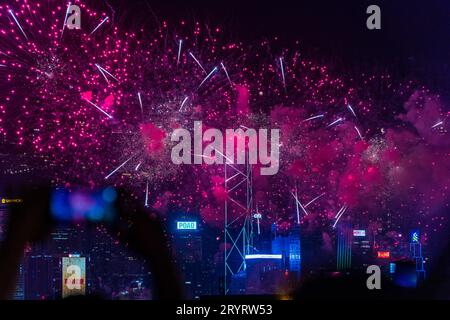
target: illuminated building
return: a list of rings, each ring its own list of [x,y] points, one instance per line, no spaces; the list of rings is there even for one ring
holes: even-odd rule
[[[353,232],[351,226],[347,223],[342,222],[337,225],[336,229],[337,233],[337,251],[336,258],[337,264],[336,266],[338,271],[347,271],[351,269],[352,250]]]
[[[412,259],[414,260],[416,273],[417,277],[417,284],[419,285],[425,278],[424,260],[422,254],[422,246],[420,236],[420,230],[415,229],[417,230],[412,230],[410,234],[410,248]]]
[[[322,230],[319,228],[309,228],[309,221],[307,221],[301,225],[301,232],[300,236],[301,244],[301,270],[303,274],[308,274],[317,272],[319,270],[330,269],[334,269],[336,265],[336,262],[333,255],[322,254],[323,243],[323,239]]]
[[[301,269],[301,251],[300,228],[297,226],[293,226],[286,235],[283,235],[275,233],[274,237],[272,240],[272,247],[271,254],[282,254],[282,262],[283,262],[281,267],[285,270],[292,272],[299,278]]]
[[[220,238],[217,237],[216,230],[209,229],[207,225],[202,225],[202,262],[201,271],[202,295],[215,295],[223,292],[222,288],[223,284],[223,277],[220,275],[223,269],[224,264],[223,260],[223,256],[217,253],[219,249],[219,245],[221,244]]]
[[[24,300],[25,297],[24,292],[24,268],[23,261],[21,261],[19,265],[18,276],[16,288],[13,295],[13,300]],[[3,197],[0,203],[0,242],[3,241],[6,231],[8,214],[7,216],[7,206],[8,206],[5,202]]]
[[[86,291],[86,261],[85,257],[81,257],[77,254],[75,255],[70,255],[67,257],[62,257],[62,299],[72,295],[85,295]]]
[[[56,298],[61,286],[60,266],[57,258],[51,255],[29,253],[25,255],[24,261],[25,271],[25,299],[30,300],[35,300],[54,299]]]
[[[67,227],[58,227],[50,234],[51,240],[50,245],[53,252],[53,253],[62,254],[66,254],[71,251],[70,250],[70,241],[69,236],[73,237],[74,236],[76,231],[71,228]]]
[[[202,270],[202,259],[203,255],[202,244],[202,235],[200,226],[196,220],[188,216],[185,215],[177,217],[172,226],[175,230],[172,236],[173,242],[173,248],[175,252],[175,258],[179,269],[181,269],[185,291],[188,298],[195,299],[199,299],[203,293]]]
[[[245,294],[273,294],[277,293],[282,282],[285,271],[282,267],[284,258],[282,254],[253,254],[245,256],[247,266],[246,271],[247,284]]]
[[[7,209],[6,205],[0,203],[0,241],[3,241],[4,235],[5,237],[7,218]]]
[[[78,252],[82,253],[82,256],[86,256],[87,293],[95,293],[110,299],[130,299],[134,297],[141,298],[150,296],[149,288],[150,286],[150,273],[146,266],[145,261],[134,256],[129,252],[113,238],[105,227],[101,226],[96,226],[94,231],[89,233],[83,250]]]
[[[16,288],[13,294],[13,300],[24,300],[25,298],[25,289],[24,284],[25,286],[24,270],[24,266],[22,261],[19,266],[18,279],[17,278]]]
[[[372,256],[372,247],[369,235],[366,229],[356,229],[354,228],[352,232],[352,269],[359,270],[366,270],[369,265],[372,264],[373,257]]]
[[[234,295],[242,295],[246,294],[247,290],[247,271],[242,270],[238,273],[232,275],[231,282],[229,289],[229,294]]]

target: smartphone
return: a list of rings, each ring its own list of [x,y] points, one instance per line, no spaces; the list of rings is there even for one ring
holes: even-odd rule
[[[92,222],[96,223],[103,222],[113,222],[116,217],[116,209],[117,191],[112,187],[108,187],[96,190],[95,191],[79,189],[75,190],[70,190],[63,188],[54,189],[51,194],[50,205],[50,211],[53,218],[58,222],[64,222],[68,223],[72,222],[76,223],[85,222]]]

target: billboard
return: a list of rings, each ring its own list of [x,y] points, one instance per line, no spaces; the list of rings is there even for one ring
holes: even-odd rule
[[[12,199],[4,198],[0,198],[1,199],[1,203],[2,205],[11,204],[23,203],[23,199],[19,198]]]
[[[197,222],[195,221],[177,221],[177,230],[197,230]]]
[[[247,254],[246,256],[245,254],[245,259],[282,259],[282,255],[280,254]]]
[[[391,274],[395,273],[396,269],[396,264],[391,262],[389,265],[389,269]]]
[[[86,272],[85,257],[74,256],[62,257],[62,298],[75,295],[85,295],[86,281]]]
[[[353,236],[358,237],[365,237],[366,235],[366,230],[353,230]]]
[[[377,257],[381,259],[386,259],[390,258],[390,252],[388,251],[378,251],[377,253]]]

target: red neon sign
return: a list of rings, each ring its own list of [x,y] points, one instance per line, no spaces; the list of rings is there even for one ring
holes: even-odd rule
[[[390,252],[388,251],[378,251],[377,253],[377,257],[382,259],[386,259],[390,258]]]

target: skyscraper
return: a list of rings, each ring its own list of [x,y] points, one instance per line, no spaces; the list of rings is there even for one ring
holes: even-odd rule
[[[295,273],[296,277],[299,278],[301,269],[301,250],[300,229],[297,225],[290,229],[287,233],[281,234],[274,232],[272,242],[272,247],[271,254],[282,254],[282,268],[287,271]]]
[[[3,241],[5,234],[6,230],[7,218],[7,205],[2,203],[1,202],[2,199],[0,199],[0,242]]]
[[[301,263],[302,273],[307,274],[316,272],[320,270],[331,269],[335,267],[335,261],[334,257],[323,252],[324,244],[323,232],[319,227],[312,225],[311,227],[311,222],[307,221],[300,226],[301,230],[300,236],[301,242]]]
[[[352,229],[352,269],[361,270],[366,270],[368,265],[372,264],[373,256],[372,247],[370,239],[370,235],[366,229]]]
[[[282,254],[254,254],[246,256],[246,274],[247,284],[245,293],[250,294],[274,294],[278,293],[278,290],[282,284],[283,280],[283,276],[285,271],[283,267],[284,261]]]
[[[173,248],[175,252],[176,262],[181,270],[185,289],[188,298],[199,299],[203,292],[202,271],[202,257],[203,253],[202,246],[202,236],[200,231],[200,227],[197,220],[188,215],[183,215],[177,217],[174,221],[174,226],[175,231],[172,236],[173,242]]]
[[[24,268],[23,261],[21,261],[19,265],[18,276],[17,282],[16,289],[13,295],[13,299],[16,300],[23,300],[24,298]],[[7,208],[8,204],[2,202],[6,202],[0,199],[0,241],[1,243],[4,239],[5,235],[7,226],[8,212]]]
[[[297,278],[301,277],[300,276],[301,270],[301,249],[300,230],[299,226],[296,225],[296,226],[292,228],[289,234],[289,271],[294,272],[297,274]]]
[[[420,284],[425,278],[424,260],[422,254],[422,246],[420,236],[420,232],[417,228],[416,230],[412,230],[410,234],[410,247],[411,255],[414,260],[415,265],[416,267],[417,283]]]
[[[55,299],[59,291],[61,285],[60,274],[60,266],[57,258],[51,255],[29,252],[31,253],[26,254],[24,259],[25,271],[25,299],[30,300],[34,300]]]
[[[337,237],[336,246],[337,246],[336,263],[337,270],[342,271],[346,271],[351,269],[352,242],[353,233],[351,225],[348,223],[342,222],[336,226]]]
[[[25,298],[25,272],[23,262],[21,262],[19,266],[18,276],[17,281],[16,288],[13,294],[13,300],[24,300]]]

